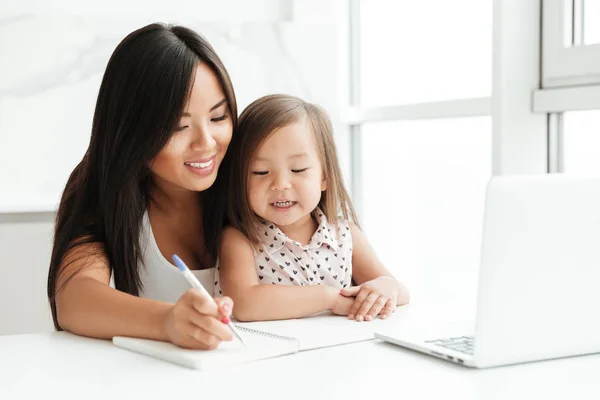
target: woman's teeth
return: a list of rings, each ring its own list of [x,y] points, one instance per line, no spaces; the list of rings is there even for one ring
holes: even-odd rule
[[[295,203],[292,201],[286,201],[284,202],[276,202],[272,204],[276,207],[289,207],[293,205]]]
[[[211,167],[214,162],[214,158],[210,160],[210,161],[202,163],[200,162],[186,162],[185,164],[194,168],[199,168],[201,169]]]

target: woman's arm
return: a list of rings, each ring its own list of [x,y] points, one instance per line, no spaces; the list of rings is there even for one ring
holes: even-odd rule
[[[56,308],[58,323],[63,329],[79,335],[105,339],[109,339],[115,336],[129,336],[159,340],[170,341],[183,347],[198,348],[215,348],[221,340],[231,340],[231,332],[220,320],[225,312],[212,302],[193,290],[186,292],[175,305],[130,295],[109,287],[110,273],[106,257],[100,244],[86,244],[75,248],[65,256],[57,279]],[[220,300],[221,306],[228,304],[231,310],[232,304],[228,301]]]
[[[339,294],[339,290],[325,285],[305,286],[272,285],[260,284],[256,270],[253,251],[250,241],[239,231],[232,227],[227,227],[223,233],[219,261],[219,279],[223,293],[232,298],[236,305],[233,315],[241,321],[272,320],[282,319],[299,318],[320,312],[330,310],[335,313],[347,315],[353,302]]]

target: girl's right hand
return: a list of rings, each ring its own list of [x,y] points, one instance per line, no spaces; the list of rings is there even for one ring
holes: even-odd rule
[[[227,324],[233,308],[233,302],[229,297],[215,298],[215,302],[205,297],[199,290],[189,288],[170,309],[165,319],[164,330],[169,341],[181,347],[206,350],[216,349],[222,341],[231,341],[233,337],[230,329]]]

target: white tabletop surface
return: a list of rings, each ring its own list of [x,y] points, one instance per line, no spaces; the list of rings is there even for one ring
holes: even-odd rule
[[[249,398],[268,399],[453,399],[600,399],[600,354],[480,370],[467,368],[376,340],[320,349],[213,371],[192,370],[115,347],[108,341],[80,337],[64,332],[0,336],[0,399],[42,398],[47,399],[235,399]],[[410,322],[409,310],[400,311],[400,323]]]

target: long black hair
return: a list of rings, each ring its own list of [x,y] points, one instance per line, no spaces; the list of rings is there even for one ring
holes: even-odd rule
[[[123,39],[110,57],[100,88],[94,113],[90,144],[82,160],[71,173],[62,196],[55,223],[55,232],[48,279],[48,296],[55,327],[60,330],[56,309],[57,282],[65,254],[79,245],[93,242],[101,245],[114,277],[115,288],[133,295],[139,295],[141,284],[138,263],[141,253],[139,239],[143,216],[149,204],[152,181],[149,165],[169,140],[187,101],[196,66],[200,62],[210,67],[219,80],[227,100],[234,130],[237,124],[237,108],[234,91],[227,71],[212,47],[204,38],[188,28],[157,23],[146,26],[133,32]],[[224,221],[225,206],[220,197],[224,189],[223,179],[218,176],[217,181],[202,194],[204,235],[206,250],[212,259],[216,259],[219,238]]]

